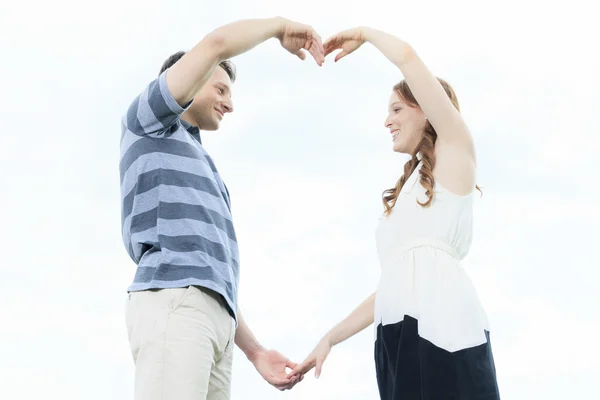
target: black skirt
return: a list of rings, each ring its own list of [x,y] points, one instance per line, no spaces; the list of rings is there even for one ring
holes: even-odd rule
[[[377,379],[381,400],[500,400],[493,357],[488,330],[484,332],[488,342],[477,346],[450,352],[434,345],[429,341],[420,337],[418,333],[418,320],[406,315],[402,321],[386,325],[378,324],[375,345],[375,358]]]

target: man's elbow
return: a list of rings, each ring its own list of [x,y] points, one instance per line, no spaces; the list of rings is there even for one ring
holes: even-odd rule
[[[206,50],[214,57],[219,61],[223,61],[226,48],[227,40],[223,34],[216,31],[207,35],[202,41]]]

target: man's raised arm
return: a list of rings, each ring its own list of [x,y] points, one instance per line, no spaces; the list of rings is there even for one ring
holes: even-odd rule
[[[237,21],[221,27],[206,35],[193,49],[188,52],[174,65],[167,72],[166,80],[169,90],[177,102],[182,106],[190,102],[212,75],[215,69],[221,61],[237,56],[253,48],[259,44],[271,38],[277,37],[285,49],[303,59],[302,48],[308,50],[320,66],[323,58],[323,49],[320,38],[310,26],[304,25],[279,17],[267,19],[256,19]]]

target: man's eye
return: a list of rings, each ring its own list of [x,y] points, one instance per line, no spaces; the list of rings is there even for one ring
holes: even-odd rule
[[[224,89],[223,88],[219,88],[219,90],[220,94],[224,94]]]

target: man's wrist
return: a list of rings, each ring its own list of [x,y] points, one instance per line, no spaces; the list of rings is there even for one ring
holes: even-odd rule
[[[247,358],[253,363],[254,363],[257,356],[261,353],[265,352],[267,350],[262,346],[257,344],[257,345],[249,349],[246,349],[244,352]]]
[[[286,19],[282,17],[278,16],[279,17],[274,17],[268,20],[269,25],[269,30],[270,36],[279,39],[277,40],[281,40],[283,36],[285,29]]]
[[[332,347],[337,344],[333,335],[333,332],[330,332],[323,337],[322,341],[323,341],[329,345],[329,347]]]

